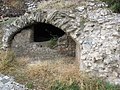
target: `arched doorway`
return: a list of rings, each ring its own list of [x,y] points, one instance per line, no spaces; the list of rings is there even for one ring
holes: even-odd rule
[[[71,37],[67,35],[64,31],[59,28],[56,27],[50,24],[42,23],[35,23],[30,26],[22,29],[20,33],[16,34],[12,43],[12,47],[15,52],[17,56],[27,56],[32,58],[36,58],[36,60],[39,59],[46,59],[46,60],[50,58],[54,59],[55,58],[59,58],[63,56],[66,56],[75,57],[75,53],[76,45],[74,41]]]

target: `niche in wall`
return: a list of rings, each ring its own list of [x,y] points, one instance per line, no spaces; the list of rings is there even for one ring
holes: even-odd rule
[[[38,24],[34,24],[33,29],[34,27],[33,37],[33,41],[36,42],[41,42],[48,41],[54,38],[58,38],[64,35],[65,33],[65,32],[58,28],[50,24],[42,23],[36,23]]]

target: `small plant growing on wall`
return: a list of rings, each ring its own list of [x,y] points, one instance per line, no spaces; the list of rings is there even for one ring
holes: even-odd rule
[[[52,37],[49,42],[48,47],[53,48],[55,48],[53,47],[57,44],[58,36],[57,35],[53,35],[52,32],[48,31],[49,32],[51,37]]]
[[[51,38],[48,44],[48,47],[53,48],[57,43],[57,39],[58,38],[55,37]]]

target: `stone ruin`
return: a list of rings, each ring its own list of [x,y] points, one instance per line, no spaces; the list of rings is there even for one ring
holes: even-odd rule
[[[43,23],[52,25],[64,31],[67,36],[69,36],[75,41],[76,45],[76,58],[78,62],[80,67],[80,71],[82,71],[94,76],[100,77],[115,84],[120,84],[120,14],[114,13],[110,10],[106,8],[108,6],[104,3],[93,0],[89,0],[85,2],[82,5],[70,10],[44,10],[37,10],[19,17],[14,21],[12,23],[8,24],[3,28],[5,33],[4,34],[2,41],[3,42],[3,46],[2,48],[6,50],[12,46],[10,45],[15,43],[13,42],[12,44],[12,41],[17,34],[24,31],[24,28],[28,27],[36,23]]]

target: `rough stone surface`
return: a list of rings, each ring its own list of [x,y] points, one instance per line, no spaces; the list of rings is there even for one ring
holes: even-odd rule
[[[13,22],[12,23],[7,25],[4,29],[5,32],[2,40],[3,42],[3,49],[5,49],[10,48],[13,37],[25,27],[33,24],[37,22],[49,23],[61,29],[73,39],[80,47],[80,55],[76,55],[81,58],[80,59],[80,70],[88,73],[92,75],[97,75],[95,76],[101,77],[112,83],[116,84],[120,84],[120,14],[112,13],[112,11],[105,8],[108,6],[104,3],[92,0],[88,0],[82,5],[77,7],[73,10],[60,10],[62,11],[54,10],[39,10],[35,11],[30,14],[26,14],[18,18]]]
[[[25,88],[25,86],[18,83],[16,83],[12,77],[5,76],[1,74],[0,75],[0,90],[27,90],[27,88]]]

